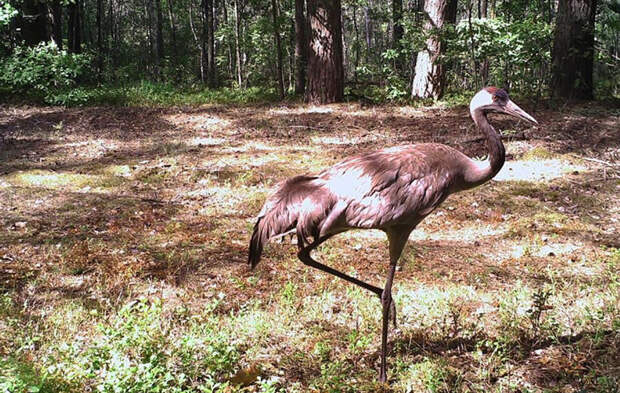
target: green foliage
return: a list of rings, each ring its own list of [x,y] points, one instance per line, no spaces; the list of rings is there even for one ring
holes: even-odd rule
[[[177,86],[171,83],[164,83],[149,81],[141,81],[122,85],[106,85],[78,87],[52,90],[53,104],[69,106],[96,105],[131,106],[164,106],[187,105],[220,104],[245,104],[275,101],[278,97],[274,89],[256,87],[245,89],[229,88],[209,89],[201,85]]]
[[[12,358],[4,359],[0,359],[0,393],[58,393],[71,391],[71,388],[63,381],[50,378],[45,373],[41,374],[34,369],[32,365],[26,362],[22,362]]]
[[[18,46],[10,56],[0,61],[0,89],[7,89],[13,93],[31,97],[42,98],[46,103],[59,105],[83,101],[83,97],[77,94],[66,91],[75,86],[77,81],[85,77],[89,70],[90,56],[85,54],[72,54],[59,50],[54,43],[42,43],[35,47]]]
[[[447,365],[443,359],[433,359],[425,358],[422,362],[412,365],[407,371],[407,377],[403,382],[403,391],[408,392],[441,393],[445,393],[459,391],[463,381],[463,376],[455,369]]]
[[[618,49],[618,33],[620,30],[620,5],[617,1],[611,0],[606,0],[600,4],[595,26],[595,71],[595,89],[597,97],[607,97],[620,95],[620,61]]]
[[[0,5],[0,28],[5,26],[9,24],[13,17],[15,17],[18,13],[18,11],[8,2],[2,2],[4,3]]]
[[[548,84],[549,72],[543,72],[550,67],[552,34],[551,25],[536,18],[523,19],[511,22],[499,18],[495,19],[481,19],[463,20],[454,28],[445,31],[448,48],[443,58],[443,62],[448,64],[461,63],[461,73],[448,73],[449,85],[458,91],[464,87],[476,89],[482,87],[481,66],[484,61],[488,61],[489,73],[489,84],[508,87],[521,93],[531,95],[538,93]],[[463,77],[475,84],[472,86],[462,86]]]
[[[83,338],[56,345],[43,362],[43,366],[39,371],[23,361],[1,361],[0,366],[3,371],[0,375],[0,392],[40,392],[79,391],[78,387],[90,386],[94,391],[106,393],[172,392],[176,393],[202,391],[207,392],[219,392],[227,388],[228,383],[224,381],[236,367],[240,356],[236,345],[232,343],[230,332],[221,328],[208,314],[204,319],[188,319],[187,312],[183,309],[176,311],[176,327],[162,317],[163,309],[161,301],[142,299],[125,305],[110,322],[100,322],[95,336],[86,342]]]
[[[313,388],[319,391],[332,393],[349,392],[356,392],[355,388],[349,384],[349,375],[351,368],[349,364],[339,361],[334,362],[325,362],[320,365],[320,376],[316,379],[312,385]]]

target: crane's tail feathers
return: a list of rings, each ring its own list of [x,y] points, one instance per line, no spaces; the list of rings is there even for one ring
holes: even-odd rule
[[[274,195],[267,200],[260,213],[254,228],[250,243],[248,261],[253,269],[260,260],[264,245],[271,239],[296,231],[299,243],[306,244],[308,235],[314,235],[316,224],[313,219],[314,214],[308,214],[307,208],[302,208],[304,200],[311,194],[315,195],[319,187],[311,182],[317,178],[306,176],[298,176],[283,182]]]
[[[261,218],[259,218],[254,227],[254,228],[250,243],[249,252],[248,262],[253,270],[260,260],[263,248],[264,242],[261,235]]]
[[[253,270],[258,263],[259,263],[264,246],[268,241],[285,235],[291,233],[291,229],[295,227],[297,221],[291,220],[288,215],[282,213],[288,213],[276,210],[272,210],[265,216],[259,217],[254,227],[253,233],[251,237],[249,249],[248,262]]]

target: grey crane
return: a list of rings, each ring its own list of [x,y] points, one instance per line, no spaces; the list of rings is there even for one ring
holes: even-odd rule
[[[506,91],[495,87],[486,87],[476,94],[470,104],[471,117],[486,139],[489,157],[488,163],[482,165],[455,149],[442,144],[428,143],[393,147],[348,158],[316,175],[295,176],[279,184],[275,192],[266,201],[255,224],[249,247],[249,263],[253,269],[259,262],[264,245],[271,239],[283,234],[295,232],[298,240],[298,258],[305,264],[334,275],[368,290],[380,296],[382,307],[382,326],[380,382],[386,382],[386,353],[389,318],[391,313],[395,325],[396,317],[391,290],[398,260],[412,230],[451,194],[478,186],[494,177],[504,165],[505,151],[500,135],[488,121],[487,114],[492,112],[505,113],[537,124],[536,120],[511,101]],[[383,289],[367,283],[318,262],[311,255],[311,251],[333,236],[351,229],[379,229],[387,234],[389,245],[389,272]]]

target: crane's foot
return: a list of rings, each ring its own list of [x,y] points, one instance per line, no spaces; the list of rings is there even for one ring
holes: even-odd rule
[[[387,382],[387,378],[386,371],[383,367],[380,371],[379,380],[380,383],[385,383]]]

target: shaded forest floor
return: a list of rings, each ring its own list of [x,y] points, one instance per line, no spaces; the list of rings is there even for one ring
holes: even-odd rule
[[[254,218],[272,186],[290,175],[315,172],[352,154],[410,142],[442,142],[480,158],[486,150],[464,106],[454,109],[383,106],[361,108],[357,103],[318,107],[291,104],[186,108],[63,108],[0,107],[0,391],[71,391],[374,392],[384,388],[376,382],[380,341],[380,305],[375,297],[296,261],[295,246],[286,241],[268,246],[261,264],[252,272],[246,265],[247,245]],[[393,392],[615,392],[620,385],[620,237],[620,111],[594,104],[536,111],[523,105],[541,124],[535,127],[498,115],[491,120],[503,134],[509,159],[495,180],[472,191],[454,195],[413,232],[394,283],[399,327],[390,334],[389,376]],[[387,269],[386,238],[380,231],[348,232],[324,244],[317,254],[318,260],[381,286]]]

